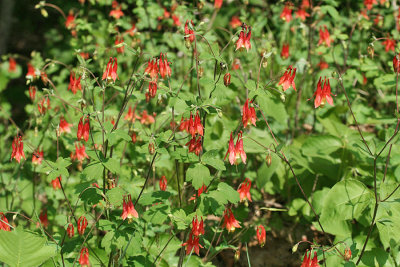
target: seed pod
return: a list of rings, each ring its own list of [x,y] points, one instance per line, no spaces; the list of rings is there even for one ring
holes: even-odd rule
[[[152,143],[149,143],[148,150],[151,155],[153,155],[155,152],[155,148],[154,143],[150,142]]]
[[[224,84],[225,86],[229,86],[231,82],[231,75],[229,72],[225,74],[224,77]]]

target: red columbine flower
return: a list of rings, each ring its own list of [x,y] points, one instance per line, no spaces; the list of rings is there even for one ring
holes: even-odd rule
[[[321,267],[318,264],[317,252],[315,250],[314,252],[314,256],[312,260],[311,259],[312,250],[308,255],[308,250],[307,250],[304,256],[303,261],[301,267]]]
[[[204,247],[199,244],[199,237],[193,237],[193,234],[191,233],[190,232],[188,241],[185,243],[181,245],[183,246],[187,246],[186,253],[186,255],[189,255],[192,251],[193,250],[199,257],[199,250],[200,246],[202,248]]]
[[[169,65],[170,63],[167,59],[167,55],[165,54],[160,53],[159,64],[159,70],[160,74],[164,80],[164,76],[171,77],[171,69]]]
[[[157,82],[149,82],[149,96],[150,98],[154,98],[156,96],[157,90]]]
[[[291,5],[290,3],[286,3],[284,7],[280,16],[280,18],[287,22],[290,22],[292,19],[292,10]]]
[[[347,247],[344,252],[343,258],[344,256],[345,261],[349,261],[351,258],[352,253],[350,248]]]
[[[266,241],[266,233],[265,228],[261,225],[260,224],[257,228],[257,234],[256,232],[257,236],[258,242],[261,247],[263,247]]]
[[[300,20],[304,21],[307,19],[305,18],[310,16],[309,12],[308,14],[304,9],[299,9],[296,13],[296,17],[302,19]]]
[[[140,122],[140,123],[145,125],[149,125],[155,122],[155,117],[154,119],[155,113],[153,113],[154,116],[148,114],[147,110],[145,110],[141,113]]]
[[[322,84],[321,80],[322,78],[321,76],[317,85],[317,89],[314,93],[313,97],[315,97],[315,101],[314,102],[315,108],[321,106],[323,107],[327,101],[332,107],[333,105],[333,101],[332,97],[330,84],[329,79],[324,78],[324,84],[322,88]],[[309,100],[312,98],[308,99]]]
[[[166,191],[167,185],[167,180],[165,176],[164,175],[160,178],[159,183],[159,187],[161,191]]]
[[[69,238],[72,238],[74,235],[74,227],[72,223],[69,223],[68,227],[67,228],[67,234]]]
[[[283,44],[281,52],[281,57],[285,59],[287,59],[289,56],[289,44]]]
[[[62,180],[61,176],[60,176],[56,178],[51,181],[51,184],[54,190],[62,189],[61,188],[61,180]]]
[[[255,127],[256,125],[256,121],[257,119],[255,109],[253,106],[249,107],[249,99],[247,99],[243,107],[242,122],[245,129],[250,121]],[[250,105],[252,102],[253,101],[250,101]]]
[[[121,216],[124,221],[127,217],[129,222],[131,221],[133,217],[136,218],[138,218],[138,214],[134,207],[134,206],[131,199],[131,195],[129,195],[123,197],[123,212]]]
[[[220,9],[222,5],[223,1],[224,0],[214,0],[214,8],[216,9]]]
[[[159,71],[156,58],[148,61],[148,64],[144,72],[150,76],[152,81],[157,81],[158,77],[158,73]]]
[[[238,133],[238,137],[235,146],[234,144],[232,132],[231,132],[228,150],[225,156],[224,161],[229,153],[229,160],[231,164],[231,165],[236,164],[238,164],[238,159],[241,158],[243,163],[246,164],[246,159],[247,157],[245,152],[243,148],[242,132],[240,132]]]
[[[124,119],[133,123],[134,123],[137,117],[135,113],[135,109],[137,108],[133,108],[130,106],[126,115],[125,115]]]
[[[38,149],[33,153],[32,158],[32,163],[35,165],[40,165],[43,159],[43,150],[41,151]]]
[[[224,222],[222,227],[225,227],[228,231],[229,232],[234,232],[236,228],[241,228],[240,224],[239,223],[235,218],[230,208],[226,208],[226,209],[224,212]]]
[[[9,59],[9,65],[8,72],[15,72],[16,70],[16,62],[11,56]]]
[[[70,76],[70,80],[69,84],[68,89],[69,90],[73,92],[73,94],[76,94],[77,90],[83,91],[82,90],[81,83],[80,84],[81,76],[77,76],[79,77],[77,78],[75,73],[71,71]]]
[[[11,231],[11,228],[10,228],[8,220],[4,214],[5,213],[0,212],[0,230],[9,231]]]
[[[185,41],[190,43],[194,42],[195,38],[194,30],[190,28],[189,29],[188,23],[189,25],[189,20],[187,20],[185,24],[184,30],[185,36]],[[190,22],[193,28],[193,25],[194,27],[193,21],[190,21]]]
[[[137,140],[137,136],[135,132],[134,131],[131,135],[132,142],[135,144]]]
[[[79,235],[83,235],[88,224],[88,222],[85,216],[82,215],[78,220],[77,225]]]
[[[189,201],[196,200],[196,198],[200,196],[202,193],[206,191],[207,188],[208,187],[203,184],[204,185],[197,190],[197,194],[194,194],[189,200]]]
[[[78,125],[77,136],[78,141],[82,139],[82,138],[87,142],[89,138],[90,130],[89,116],[87,116],[85,120],[85,123],[82,122],[83,117],[81,117]]]
[[[47,113],[45,112],[51,108],[50,105],[50,101],[48,97],[49,96],[44,96],[38,103],[38,105],[37,103],[39,113],[43,115],[43,114]]]
[[[296,92],[296,88],[294,80],[295,78],[296,72],[296,68],[292,69],[292,66],[290,65],[285,72],[282,77],[281,77],[279,82],[278,85],[282,85],[283,89],[283,91],[285,91],[289,88],[292,87]],[[293,69],[293,74],[292,72]]]
[[[117,37],[114,44],[117,46],[118,45],[123,43],[124,41],[122,36],[117,36]],[[119,53],[124,53],[124,47],[123,45],[121,46],[116,48],[118,54]]]
[[[302,3],[300,8],[302,9],[306,9],[310,7],[310,5],[309,0],[302,0]]]
[[[70,127],[74,126],[73,125],[68,123],[63,117],[60,117],[59,128],[60,134],[63,133],[70,133],[71,131]]]
[[[231,75],[229,72],[225,74],[223,80],[224,78],[224,84],[225,86],[229,86],[231,82]]]
[[[239,49],[244,51],[244,47],[247,51],[248,52],[250,48],[251,50],[251,44],[250,40],[251,36],[251,27],[249,27],[246,25],[242,25],[242,29],[239,35],[239,38],[236,43],[236,47],[235,51]]]
[[[201,235],[204,235],[204,225],[202,217],[200,223],[198,219],[196,214],[196,217],[192,219],[192,229],[191,233],[195,236],[197,237]]]
[[[250,191],[251,186],[251,182],[247,177],[244,182],[240,184],[240,185],[237,191],[239,192],[240,196],[240,200],[241,202],[245,200],[246,199],[252,202]]]
[[[36,69],[29,63],[26,65],[28,66],[28,70],[26,75],[25,78],[29,81],[31,81],[35,79],[40,76],[40,70]]]
[[[85,158],[87,158],[89,159],[88,155],[87,155],[85,150],[86,150],[85,146],[83,144],[79,144],[75,143],[75,153],[71,152],[71,160],[77,160],[82,162]]]
[[[76,24],[75,23],[75,17],[72,11],[70,11],[66,19],[65,24],[65,25],[67,29],[71,29],[75,28]]]
[[[118,66],[117,62],[117,58],[110,57],[109,61],[107,64],[106,70],[103,74],[102,79],[103,80],[107,79],[107,82],[111,82],[112,79],[114,83],[117,78],[118,78],[117,71]]]
[[[394,72],[399,73],[400,71],[400,54],[396,54],[393,59],[393,66]]]
[[[129,30],[125,31],[131,36],[135,36],[134,35],[136,32],[137,31],[136,28],[135,24],[132,24],[132,26]]]
[[[364,0],[364,4],[368,10],[372,9],[373,5],[378,3],[375,1],[377,0]]]
[[[171,17],[173,21],[173,25],[178,27],[181,26],[181,22],[179,17],[177,15],[173,14]]]
[[[199,155],[202,151],[202,145],[201,140],[202,140],[201,136],[198,136],[197,140],[195,136],[189,141],[189,142],[184,145],[187,146],[188,146],[189,153],[196,153],[194,154]]]
[[[321,60],[317,65],[318,68],[319,66],[320,70],[321,70],[325,69],[329,67],[328,63],[324,62],[326,61]]]
[[[326,25],[324,25],[324,30],[322,30],[322,26],[319,31],[320,39],[318,43],[318,45],[325,43],[326,46],[330,47],[332,40],[330,38],[330,34],[328,30]]]
[[[39,218],[41,225],[45,228],[47,228],[49,224],[48,220],[47,211],[42,211],[40,215],[39,214]]]
[[[90,266],[89,257],[89,253],[87,248],[85,247],[83,247],[80,254],[79,263],[82,266],[88,267]]]
[[[24,144],[23,146],[22,136],[15,136],[15,137],[12,143],[12,150],[11,159],[15,158],[16,159],[19,164],[22,157],[25,159],[26,159],[25,156],[23,149]]]
[[[385,47],[385,51],[388,52],[389,50],[394,51],[395,51],[395,48],[396,44],[395,40],[390,38],[391,37],[387,37],[382,43]]]
[[[118,19],[123,16],[124,16],[124,14],[121,9],[121,6],[119,5],[117,1],[113,1],[112,4],[112,8],[114,8],[110,11],[109,16],[116,18],[114,19]]]
[[[37,87],[35,86],[29,86],[29,95],[31,100],[33,101],[35,100],[36,90],[37,92]]]
[[[236,28],[242,25],[242,22],[240,20],[238,16],[234,16],[231,18],[230,25],[232,28]]]

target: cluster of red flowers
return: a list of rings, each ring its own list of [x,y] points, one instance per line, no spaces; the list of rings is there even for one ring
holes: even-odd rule
[[[242,29],[239,35],[239,38],[236,43],[236,49],[234,50],[238,50],[238,49],[242,50],[246,49],[247,53],[251,48],[251,41],[250,43],[251,35],[251,27],[250,27],[243,23],[242,25]]]
[[[78,141],[80,141],[82,138],[87,142],[89,138],[90,128],[90,120],[88,115],[85,119],[85,123],[83,123],[83,117],[81,117],[78,125],[77,136]]]
[[[315,108],[321,106],[323,107],[327,101],[330,105],[333,105],[333,102],[331,90],[329,79],[324,78],[324,84],[322,88],[322,77],[320,77],[320,78],[317,85],[317,89],[314,93],[313,97],[315,97],[314,104]]]
[[[121,216],[122,219],[124,220],[128,218],[128,221],[131,221],[133,217],[134,218],[138,218],[138,214],[134,207],[133,203],[131,199],[131,195],[127,195],[129,196],[124,196],[123,201],[123,212]]]
[[[78,78],[77,78],[75,73],[71,71],[70,76],[70,80],[68,88],[68,90],[72,91],[73,94],[76,94],[77,90],[78,90],[82,91],[81,82],[80,83],[81,77],[82,76],[78,76]]]
[[[246,159],[247,157],[245,152],[243,146],[242,132],[241,131],[238,133],[238,137],[236,143],[237,144],[234,144],[233,133],[231,132],[228,149],[224,159],[224,161],[229,153],[229,161],[231,165],[238,164],[238,160],[240,157],[242,161],[245,165],[246,163]]]
[[[149,60],[146,68],[144,72],[149,75],[151,79],[149,83],[149,91],[146,95],[146,99],[153,98],[154,98],[157,92],[157,86],[158,74],[160,74],[163,79],[167,76],[167,77],[171,77],[171,70],[170,66],[171,62],[168,62],[166,54],[160,53],[160,57],[155,59]]]
[[[200,235],[204,235],[205,231],[204,233],[203,219],[201,217],[201,221],[199,223],[197,216],[192,220],[192,229],[189,235],[189,237],[186,243],[182,244],[182,246],[187,246],[186,251],[186,255],[189,255],[192,251],[193,250],[198,256],[200,247],[203,248],[199,243],[199,237]]]
[[[191,112],[189,119],[184,119],[182,116],[179,128],[180,131],[185,131],[189,133],[192,137],[192,139],[185,145],[189,147],[189,152],[193,152],[197,155],[201,154],[202,148],[202,138],[204,130],[204,128],[201,122],[200,116],[198,111],[197,110],[196,115],[193,120],[193,115]]]

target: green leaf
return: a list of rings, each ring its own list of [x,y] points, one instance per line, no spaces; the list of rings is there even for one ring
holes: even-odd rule
[[[19,228],[15,230],[10,232],[6,231],[0,231],[0,261],[1,261],[11,266],[22,266],[20,267],[38,266],[50,258],[56,255],[56,245],[46,245],[46,239],[30,232],[25,231]]]
[[[307,156],[325,156],[337,150],[343,146],[341,139],[338,138],[334,136],[328,135],[321,135],[317,136],[314,136],[308,137],[304,143],[301,148],[302,153]]]
[[[345,236],[351,234],[350,225],[349,220],[358,219],[361,215],[372,202],[371,202],[374,198],[372,191],[366,187],[366,185],[359,181],[354,179],[346,179],[335,184],[330,190],[325,198],[320,219],[325,231],[335,235],[340,235]]]
[[[115,206],[119,206],[122,205],[123,200],[124,192],[121,188],[117,187],[116,187],[106,192],[106,194],[107,198],[110,203]]]
[[[104,166],[113,173],[118,174],[116,173],[120,173],[120,163],[117,159],[113,158],[107,158],[103,163]]]
[[[202,162],[213,167],[218,170],[222,171],[226,170],[224,162],[220,159],[218,154],[218,150],[211,150],[204,153],[201,158]]]
[[[193,186],[196,190],[203,186],[204,183],[207,187],[211,179],[210,173],[208,168],[205,166],[201,164],[194,164],[196,165],[192,166],[187,170],[186,175],[187,181],[192,181]]]

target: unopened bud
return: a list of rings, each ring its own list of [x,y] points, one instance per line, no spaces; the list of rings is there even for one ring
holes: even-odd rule
[[[231,82],[231,75],[229,72],[225,74],[224,77],[224,84],[225,86],[229,86]]]
[[[267,60],[263,60],[262,65],[263,68],[267,68],[268,64],[268,61]]]
[[[155,152],[155,148],[154,143],[149,143],[148,150],[151,155],[153,155]]]
[[[199,77],[199,78],[203,77],[204,73],[204,68],[203,67],[199,67],[198,71]]]
[[[374,57],[374,47],[372,46],[368,46],[367,51],[369,56],[372,58]]]
[[[185,40],[185,44],[186,48],[190,49],[189,48],[191,47],[191,43],[189,39],[190,38],[186,38]]]
[[[272,163],[272,158],[271,154],[268,154],[266,157],[266,163],[268,167],[270,167]]]
[[[239,261],[240,257],[240,249],[237,249],[234,256],[235,261]]]
[[[282,101],[283,102],[287,101],[286,100],[286,97],[283,93],[282,95],[281,93],[280,98]]]

